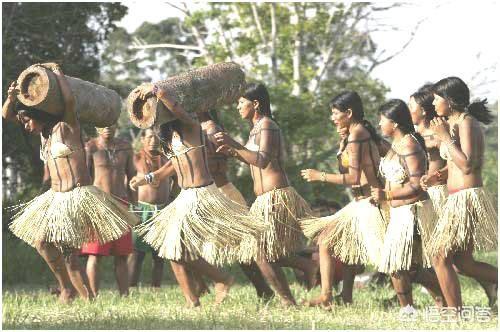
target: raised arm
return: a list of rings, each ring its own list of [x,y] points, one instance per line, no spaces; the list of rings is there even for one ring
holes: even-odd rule
[[[133,91],[138,92],[139,98],[145,100],[152,96],[156,96],[171,112],[174,117],[180,120],[184,124],[190,126],[199,126],[199,123],[190,116],[183,108],[178,102],[175,96],[171,93],[165,89],[159,87],[151,83],[144,83]]]
[[[76,101],[73,93],[66,78],[59,65],[55,63],[47,63],[39,65],[52,71],[55,75],[60,89],[64,104],[64,110],[63,121],[70,125],[74,125],[78,124],[78,120],[75,107],[76,105]]]
[[[3,105],[2,112],[2,116],[5,120],[15,122],[13,121],[17,121],[15,110],[15,108],[17,100],[17,96],[19,92],[16,81],[13,81],[10,85],[8,91],[7,99],[5,101]]]

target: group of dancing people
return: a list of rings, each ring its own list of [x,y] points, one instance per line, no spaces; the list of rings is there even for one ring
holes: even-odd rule
[[[171,92],[148,82],[135,89],[143,100],[153,96],[165,105],[175,120],[141,132],[142,150],[134,156],[131,144],[114,138],[114,127],[99,128],[99,138],[84,143],[72,92],[60,67],[55,64],[45,64],[55,74],[65,103],[65,113],[59,117],[36,109],[16,106],[17,85],[12,83],[3,107],[3,119],[21,123],[26,132],[41,136],[41,157],[45,163],[51,189],[29,202],[21,205],[9,227],[13,234],[37,249],[57,278],[61,302],[69,302],[77,295],[84,299],[93,299],[98,293],[98,269],[100,257],[115,251],[115,269],[120,292],[126,295],[129,283],[137,285],[138,269],[147,249],[138,250],[127,259],[132,236],[137,247],[150,248],[154,254],[154,273],[161,279],[162,262],[168,259],[188,306],[200,306],[200,297],[208,291],[203,276],[214,282],[215,302],[220,304],[228,294],[235,278],[220,268],[236,262],[255,287],[258,297],[268,300],[276,293],[284,306],[297,305],[282,268],[291,267],[303,272],[308,288],[315,286],[319,267],[321,290],[320,297],[306,301],[305,305],[329,308],[335,304],[352,303],[354,277],[360,266],[368,265],[390,276],[401,307],[413,306],[412,283],[423,284],[438,306],[459,309],[463,306],[457,273],[474,278],[485,290],[491,306],[495,303],[498,283],[497,267],[474,260],[473,250],[491,250],[497,248],[497,215],[490,196],[484,188],[481,175],[485,146],[481,123],[488,124],[492,119],[485,100],[471,103],[467,85],[458,77],[449,77],[422,87],[411,96],[408,105],[400,99],[389,100],[379,107],[381,137],[365,118],[361,97],[354,91],[345,91],[334,97],[329,104],[331,119],[341,137],[338,155],[339,174],[313,169],[303,169],[300,174],[307,182],[325,182],[351,188],[353,201],[332,215],[320,217],[313,213],[309,205],[291,185],[284,167],[285,143],[280,127],[272,116],[268,91],[263,84],[249,83],[238,101],[237,111],[251,126],[249,140],[244,145],[230,136],[209,112],[187,113]],[[227,177],[227,158],[234,158],[249,165],[256,199],[250,207],[242,195]],[[331,296],[336,259],[343,263],[343,288],[339,297]],[[319,263],[298,254],[308,241],[318,246]],[[174,177],[181,190],[175,199],[170,200],[170,182]],[[127,209],[127,202],[138,200],[140,219]],[[81,268],[78,256],[88,255],[86,271]]]

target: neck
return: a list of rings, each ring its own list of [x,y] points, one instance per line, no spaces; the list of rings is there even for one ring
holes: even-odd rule
[[[424,130],[429,128],[429,123],[428,121],[424,119],[425,120],[423,120],[419,123],[417,125],[417,131],[421,134],[422,134]]]
[[[393,134],[393,138],[394,142],[396,142],[402,139],[405,135],[401,130],[397,129],[396,129]]]
[[[349,132],[352,132],[353,130],[360,122],[356,121],[353,121],[348,127]]]
[[[264,117],[264,115],[259,114],[261,113],[255,112],[253,117],[251,121],[253,125],[254,125]]]

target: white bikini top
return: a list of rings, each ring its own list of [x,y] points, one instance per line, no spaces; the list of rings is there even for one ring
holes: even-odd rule
[[[405,168],[401,164],[399,159],[389,159],[386,155],[386,157],[381,158],[379,165],[379,170],[382,176],[388,181],[392,183],[396,183],[401,184],[405,182],[409,177],[408,173]]]
[[[51,134],[44,145],[40,147],[40,159],[45,162],[46,162],[49,157],[53,159],[66,157],[77,151],[82,150],[82,146],[70,146],[65,144],[60,141],[54,141],[53,142],[54,138]]]
[[[183,154],[185,154],[192,150],[205,147],[205,144],[199,146],[195,146],[189,147],[184,144],[181,138],[178,134],[178,133],[174,132],[172,136],[171,145],[173,153],[172,155],[167,156],[169,159],[173,157],[178,157]]]

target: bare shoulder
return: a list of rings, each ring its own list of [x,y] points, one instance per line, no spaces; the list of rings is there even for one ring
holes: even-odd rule
[[[261,129],[275,130],[279,130],[280,129],[276,122],[272,120],[272,119],[268,117],[264,117],[264,118],[261,122]]]
[[[421,145],[413,135],[410,135],[405,138],[405,141],[402,147],[401,151],[403,155],[408,155],[415,154],[419,152],[425,152]]]
[[[94,153],[97,149],[97,139],[93,138],[95,139],[91,139],[85,143],[85,149],[90,153]]]
[[[370,138],[370,134],[367,129],[363,126],[356,126],[353,130],[349,132],[348,140],[349,142],[366,140],[366,139]]]

